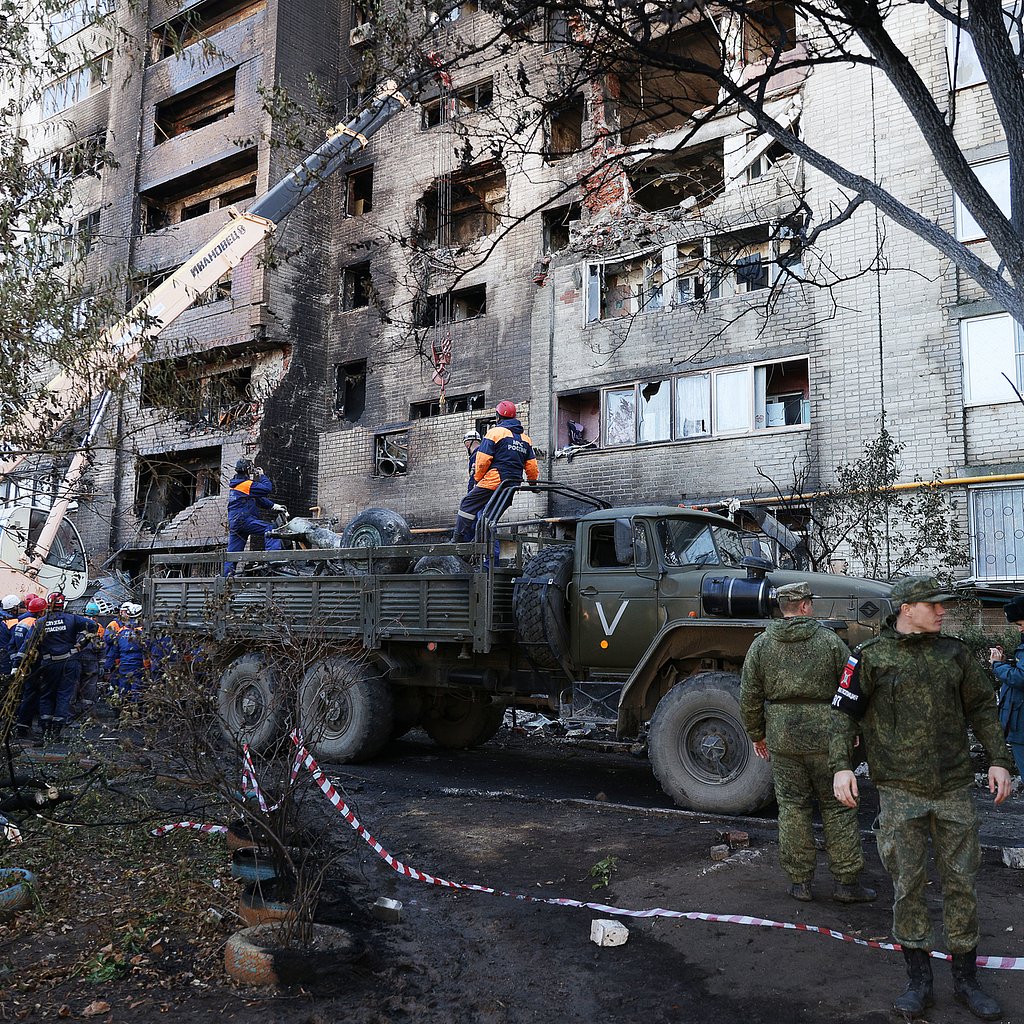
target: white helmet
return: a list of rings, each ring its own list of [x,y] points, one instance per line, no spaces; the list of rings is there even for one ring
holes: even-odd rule
[[[14,594],[6,594],[0,601],[0,607],[4,611],[12,611],[21,605],[22,601],[21,596]]]
[[[133,617],[140,615],[142,611],[142,606],[134,602],[126,601],[120,607],[120,611],[124,616]]]

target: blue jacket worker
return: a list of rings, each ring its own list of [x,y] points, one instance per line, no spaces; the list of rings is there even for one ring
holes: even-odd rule
[[[71,704],[77,687],[79,666],[77,656],[83,634],[98,633],[99,626],[93,620],[64,611],[65,598],[62,592],[53,592],[47,596],[47,611],[37,618],[19,658],[33,647],[37,666],[26,685],[18,715],[18,732],[24,735],[31,726],[32,712],[37,700],[39,718],[44,741],[57,741],[68,718]]]
[[[506,482],[519,485],[525,477],[532,486],[539,478],[539,469],[532,443],[517,415],[517,408],[513,402],[504,399],[496,407],[497,425],[489,430],[474,455],[473,484],[461,502],[457,514],[453,537],[455,543],[473,541],[477,519],[500,485]],[[501,491],[502,497],[494,511],[494,522],[509,508],[515,492],[509,489]]]
[[[1000,719],[1019,773],[1024,781],[1024,595],[1012,599],[1003,607],[1007,621],[1017,627],[1021,635],[1021,641],[1011,659],[1006,658],[1002,647],[990,648],[990,660],[994,674],[1001,685],[998,701]]]
[[[261,514],[267,512],[287,512],[285,506],[273,502],[270,497],[274,488],[272,480],[249,459],[239,459],[235,466],[235,476],[230,480],[228,504],[228,520],[229,534],[227,548],[228,553],[245,550],[246,541],[252,541],[251,550],[281,550],[283,545],[280,539],[266,536],[267,531],[274,528]],[[229,575],[234,573],[234,563],[225,561],[225,574]]]
[[[113,687],[115,693],[125,697],[134,697],[141,688],[145,678],[148,654],[140,618],[142,606],[128,601],[120,607],[122,627],[106,645],[104,667],[106,675]]]
[[[18,594],[8,594],[0,600],[0,656],[0,678],[10,675],[12,670],[11,655],[13,651],[13,630],[17,623],[22,604],[22,600]]]

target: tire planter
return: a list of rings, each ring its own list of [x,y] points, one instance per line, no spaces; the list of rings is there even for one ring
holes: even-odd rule
[[[236,849],[232,855],[230,872],[233,877],[249,882],[265,881],[276,877],[277,872],[274,866],[272,857],[269,851],[257,847]]]
[[[272,662],[257,653],[247,653],[234,660],[221,675],[218,683],[217,702],[222,732],[228,740],[239,745],[246,743],[257,751],[265,749],[279,737],[282,727],[282,712],[279,683],[276,669]]]
[[[335,655],[316,662],[304,675],[299,691],[299,712],[300,726],[308,746],[318,758],[339,762],[348,762],[370,758],[391,739],[394,718],[392,688],[366,664],[342,655]]]
[[[357,514],[344,528],[341,534],[341,546],[348,548],[356,547],[377,548],[395,545],[405,545],[411,543],[411,534],[408,524],[404,518],[391,510],[382,508],[371,508]],[[406,557],[375,557],[373,561],[375,572],[387,574],[405,573],[408,569],[410,560]],[[365,575],[367,565],[361,561],[338,560],[343,572],[350,575]]]
[[[465,749],[479,746],[494,736],[503,723],[505,707],[466,697],[451,695],[443,699],[441,706],[425,717],[421,723],[424,730],[437,745],[449,749]]]
[[[649,755],[654,774],[663,788],[680,806],[704,812],[734,814],[755,813],[771,801],[773,794],[771,765],[757,758],[743,726],[739,703],[740,679],[733,673],[710,671],[695,674],[677,683],[659,702],[651,722],[648,740]]]
[[[239,915],[246,924],[250,926],[283,921],[293,921],[298,913],[294,897],[294,883],[289,880],[273,878],[260,882],[251,882],[244,887],[239,899]]]
[[[513,611],[517,640],[532,662],[540,668],[558,670],[569,654],[568,615],[565,594],[573,573],[574,551],[571,545],[553,545],[544,548],[524,564],[521,575],[516,581],[513,593]]]
[[[312,924],[312,940],[309,945],[301,947],[282,945],[280,924],[263,924],[247,928],[231,936],[225,945],[225,969],[230,977],[243,984],[264,987],[276,987],[308,983],[320,977],[328,977],[338,968],[356,959],[363,951],[363,944],[345,929],[321,924]]]
[[[255,837],[251,828],[244,819],[237,819],[228,825],[228,830],[225,836],[227,848],[232,851],[257,848],[260,843]]]
[[[33,873],[27,869],[17,868],[0,869],[0,919],[30,908],[32,904],[32,890],[35,880]]]

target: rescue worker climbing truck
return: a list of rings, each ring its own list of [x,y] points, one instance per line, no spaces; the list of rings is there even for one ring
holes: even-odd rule
[[[543,480],[536,487],[589,504],[577,516],[495,526],[486,509],[472,544],[365,546],[233,556],[266,562],[266,574],[224,578],[207,553],[205,569],[194,554],[158,556],[144,590],[150,628],[209,638],[223,659],[217,692],[221,717],[228,736],[258,746],[275,742],[283,727],[283,696],[293,684],[299,723],[310,746],[323,761],[354,761],[375,756],[395,737],[418,725],[441,747],[464,748],[482,744],[497,732],[509,707],[613,727],[621,741],[645,742],[655,776],[678,805],[707,812],[753,813],[772,799],[771,766],[757,758],[744,730],[738,701],[742,660],[754,638],[777,612],[775,587],[809,579],[817,596],[816,613],[852,647],[876,632],[889,610],[889,585],[845,576],[776,570],[756,537],[718,515],[666,506],[608,507],[605,501]],[[379,526],[377,542],[410,537],[401,518],[385,510],[367,510],[346,527],[344,538],[361,519]],[[283,635],[315,638],[308,664],[296,664],[294,643],[286,659],[276,652]],[[478,572],[497,535],[509,557]],[[305,565],[308,575],[279,575],[272,570],[281,561]],[[355,543],[375,544],[372,530]]]

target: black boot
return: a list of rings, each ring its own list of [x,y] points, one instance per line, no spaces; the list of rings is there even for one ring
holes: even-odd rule
[[[909,981],[905,992],[893,1001],[893,1010],[910,1020],[916,1019],[924,1013],[925,1009],[933,1004],[933,979],[929,953],[925,950],[903,948],[903,954],[906,962]]]
[[[954,994],[956,1001],[967,1007],[973,1015],[984,1020],[999,1020],[1003,1014],[998,1003],[981,988],[977,980],[976,948],[967,953],[953,954],[951,967],[954,985]]]

